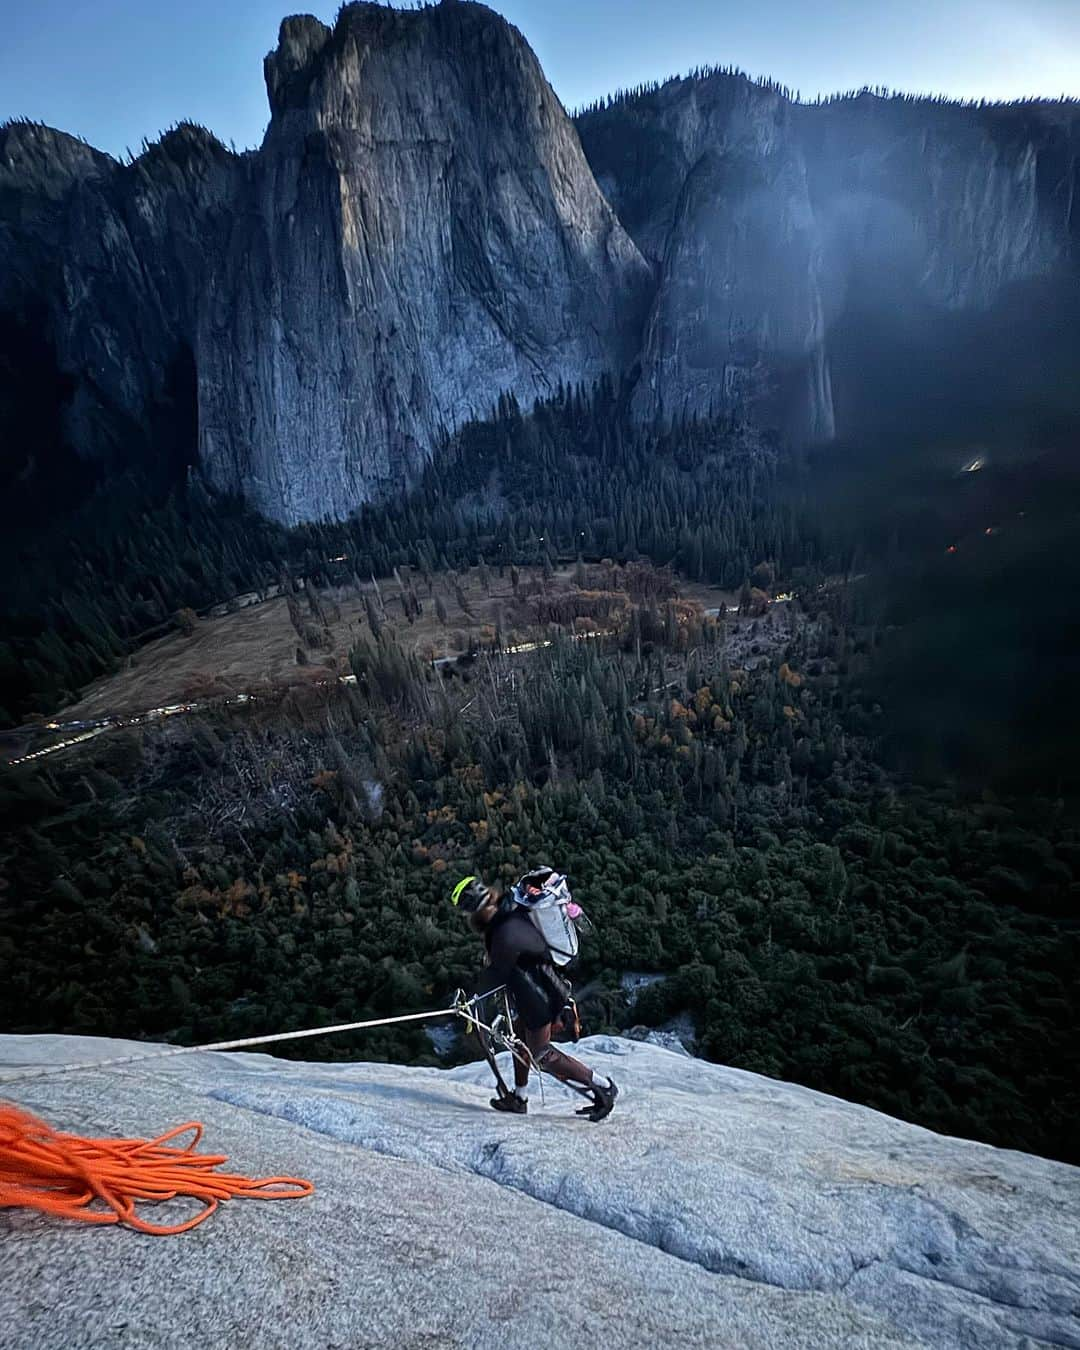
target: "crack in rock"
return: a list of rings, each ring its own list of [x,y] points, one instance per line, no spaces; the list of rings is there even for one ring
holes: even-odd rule
[[[304,1090],[297,1084],[278,1089],[215,1088],[211,1096],[403,1160],[472,1175],[715,1274],[794,1293],[839,1294],[889,1316],[896,1324],[939,1345],[1015,1346],[1017,1337],[1036,1337],[1039,1344],[1080,1349],[1078,1273],[1063,1264],[1055,1268],[1032,1267],[1025,1254],[985,1239],[975,1226],[917,1185],[820,1188],[816,1200],[832,1201],[834,1226],[807,1226],[808,1198],[797,1190],[796,1203],[773,1182],[734,1159],[697,1172],[674,1146],[650,1165],[600,1174],[564,1154],[567,1135],[531,1137],[513,1122],[492,1139],[494,1123],[486,1121],[472,1141],[438,1111],[429,1112],[430,1130],[403,1119],[402,1099],[423,1096],[428,1106],[459,1105],[452,1099],[414,1091],[403,1082],[400,1088],[353,1084]],[[751,1211],[746,1227],[734,1227],[726,1210],[702,1206],[701,1187],[728,1188],[735,1215]],[[862,1250],[843,1244],[848,1229],[869,1245]]]

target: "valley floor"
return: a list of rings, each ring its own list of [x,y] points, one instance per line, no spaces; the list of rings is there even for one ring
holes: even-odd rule
[[[460,578],[469,613],[465,613],[445,576],[435,576],[422,616],[408,624],[401,606],[402,587],[396,581],[338,588],[322,597],[328,637],[324,650],[310,652],[306,664],[297,664],[299,642],[283,595],[259,601],[253,594],[241,609],[200,620],[189,635],[176,631],[148,643],[129,657],[124,668],[91,684],[78,699],[41,727],[29,726],[0,735],[0,755],[10,763],[20,763],[68,749],[114,726],[184,713],[218,699],[241,701],[252,694],[349,678],[349,650],[359,637],[371,631],[366,618],[369,606],[376,607],[404,651],[441,667],[471,650],[491,650],[496,630],[502,633],[507,654],[529,651],[550,631],[543,625],[521,621],[513,626],[495,626],[515,611],[515,595],[507,578],[493,575],[486,589],[475,571]],[[679,583],[677,600],[696,606],[707,616],[723,616],[727,622],[726,650],[732,666],[754,666],[765,653],[784,647],[798,622],[797,608],[786,594],[757,618],[739,617],[737,593],[698,583]],[[570,591],[573,572],[564,568],[551,579],[552,594]],[[435,612],[436,593],[449,617],[444,623]]]

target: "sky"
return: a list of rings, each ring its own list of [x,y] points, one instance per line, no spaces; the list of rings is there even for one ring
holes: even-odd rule
[[[741,0],[493,0],[492,6],[520,28],[533,46],[555,91],[570,110],[614,90],[677,74],[701,64],[735,65],[752,75],[769,76],[807,98],[869,86],[966,98],[1080,95],[1080,0]],[[240,150],[260,143],[268,116],[261,59],[274,45],[282,16],[303,10],[285,0],[186,0],[178,5],[153,0],[0,0],[0,121],[19,115],[46,122],[120,157],[182,119],[197,121]],[[309,11],[331,24],[339,4],[317,1]]]

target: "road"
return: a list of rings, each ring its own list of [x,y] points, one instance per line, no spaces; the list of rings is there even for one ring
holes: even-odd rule
[[[83,721],[67,722],[51,721],[42,726],[32,725],[20,728],[8,735],[33,734],[46,730],[68,733],[52,744],[6,760],[10,768],[46,758],[84,743],[109,731],[149,724],[167,718],[223,706],[243,705],[255,701],[257,696],[249,693],[241,693],[229,698],[188,702],[163,706],[130,716],[98,719],[90,723]],[[503,649],[502,655],[517,655],[552,646],[550,639],[538,642],[521,644]],[[449,655],[433,659],[431,665],[436,668],[459,661],[461,655]],[[338,676],[336,682],[345,685],[358,683],[355,674]],[[603,636],[599,634],[574,635],[580,639]],[[332,681],[319,681],[317,685],[327,685]]]
[[[53,744],[7,759],[7,766],[14,767],[38,761],[75,747],[109,731],[149,724],[168,718],[205,710],[213,707],[243,705],[255,701],[256,696],[249,693],[240,693],[229,698],[178,703],[150,709],[141,713],[127,716],[67,722],[54,720],[42,725],[30,724],[7,734],[11,736],[32,736],[46,730],[67,733]],[[520,655],[552,646],[551,638],[538,641],[519,644],[502,649],[502,655]],[[436,668],[457,662],[461,654],[437,657],[430,663]],[[769,604],[783,604],[795,598],[795,592],[783,592],[772,597]],[[573,634],[574,640],[588,640],[606,636],[604,632]],[[339,684],[356,684],[356,675],[349,674],[336,677]],[[717,617],[720,613],[720,607],[704,609],[705,617]],[[727,614],[738,614],[738,606],[727,606]],[[320,686],[331,681],[319,681]],[[852,582],[862,577],[851,577]]]

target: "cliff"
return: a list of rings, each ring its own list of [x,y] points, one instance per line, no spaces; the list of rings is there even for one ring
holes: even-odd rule
[[[637,406],[644,417],[738,409],[810,442],[859,430],[834,407],[832,366],[851,336],[845,329],[871,315],[900,363],[905,327],[917,322],[936,348],[948,333],[955,349],[941,353],[946,365],[959,365],[961,348],[979,338],[977,318],[1014,309],[1027,319],[1033,302],[1046,310],[1038,338],[1047,350],[1061,337],[1060,291],[1075,295],[1080,237],[1080,111],[1075,105],[1039,104],[976,107],[866,93],[817,105],[792,104],[784,92],[733,73],[718,72],[667,84],[579,116],[578,129],[598,181],[636,241],[659,270],[659,283],[645,334]],[[847,375],[857,385],[872,384],[876,374],[866,352]],[[985,382],[1009,359],[983,345]],[[1056,294],[1023,288],[1054,277]],[[976,316],[973,326],[957,325],[956,315]],[[918,403],[919,389],[908,387],[909,402]]]
[[[484,6],[457,3],[412,12],[358,3],[343,8],[332,30],[311,17],[288,18],[264,66],[272,117],[260,152],[235,157],[199,128],[181,126],[125,166],[49,128],[13,123],[0,134],[0,306],[22,316],[43,311],[57,366],[74,381],[65,423],[78,452],[100,460],[160,453],[156,442],[186,416],[192,441],[173,453],[193,460],[197,401],[199,456],[211,481],[285,522],[344,515],[382,486],[398,486],[423,464],[445,431],[488,411],[505,390],[527,403],[559,386],[622,370],[632,359],[650,279],[647,267],[595,185],[574,130],[521,34]]]
[[[206,1150],[226,1152],[233,1172],[304,1175],[317,1186],[311,1200],[265,1204],[231,1201],[196,1232],[163,1240],[0,1210],[0,1316],[20,1346],[185,1345],[207,1341],[286,1346],[379,1345],[496,1347],[612,1339],[625,1346],[835,1347],[1080,1346],[1080,1172],[1062,1164],[942,1136],[815,1092],[620,1038],[592,1037],[581,1043],[582,1056],[616,1078],[622,1090],[614,1115],[595,1127],[575,1117],[569,1093],[551,1088],[543,1108],[534,1089],[528,1117],[501,1118],[487,1107],[490,1073],[476,1064],[449,1071],[380,1064],[295,1064],[260,1055],[193,1055],[118,1071],[86,1071],[18,1082],[18,1067],[96,1059],[138,1046],[79,1037],[0,1037],[0,1093],[70,1131],[145,1137],[192,1118],[206,1122]]]
[[[233,199],[240,161],[203,129],[185,124],[167,133],[126,166],[64,134],[30,123],[12,123],[0,130],[0,310],[42,322],[57,367],[72,383],[64,415],[69,442],[79,453],[113,466],[138,457],[175,453],[193,458],[194,445],[180,445],[174,436],[177,415],[194,425],[194,320],[205,289],[205,259],[213,251],[218,223]]]
[[[310,18],[287,19],[265,67],[273,118],[253,169],[247,208],[236,216],[220,259],[209,277],[199,332],[200,449],[207,471],[223,487],[242,487],[260,508],[287,521],[343,515],[381,485],[399,485],[424,463],[443,431],[489,411],[501,391],[511,390],[523,401],[625,366],[632,353],[647,268],[595,185],[572,125],[519,32],[480,5],[448,4],[416,13],[360,3],[344,9],[333,31]]]
[[[658,267],[658,286],[644,335],[636,403],[641,416],[667,419],[687,414],[738,410],[767,425],[779,425],[800,441],[830,439],[835,428],[824,344],[822,243],[811,204],[806,161],[793,127],[792,106],[786,99],[739,76],[673,81],[651,97],[580,119],[583,141],[598,178],[640,244]]]

